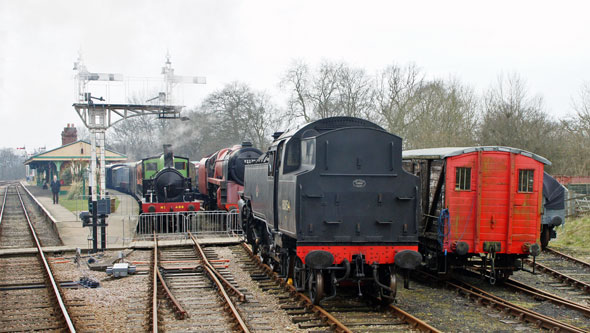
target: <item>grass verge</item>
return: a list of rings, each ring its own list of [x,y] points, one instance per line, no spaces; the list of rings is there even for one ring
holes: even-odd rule
[[[65,199],[60,198],[59,201],[60,204],[67,209],[75,213],[75,212],[82,211],[87,211],[88,209],[88,201],[84,199]],[[119,205],[120,201],[118,198],[115,198],[115,211],[116,211]]]

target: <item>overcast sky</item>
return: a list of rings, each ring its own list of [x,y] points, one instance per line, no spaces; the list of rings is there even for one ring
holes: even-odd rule
[[[365,69],[370,74],[393,63],[404,65],[413,62],[432,78],[456,78],[482,92],[502,73],[517,73],[527,80],[531,93],[544,96],[548,113],[557,118],[572,113],[571,103],[584,81],[590,81],[590,7],[587,2],[552,1],[406,1],[91,1],[42,1],[0,0],[0,147],[54,148],[60,145],[60,131],[69,122],[81,127],[81,122],[71,105],[74,101],[74,63],[80,50],[90,72],[122,73],[128,77],[158,77],[168,50],[177,74],[207,76],[208,85],[184,87],[178,95],[184,105],[198,105],[204,96],[229,82],[238,80],[276,96],[275,103],[283,105],[277,85],[281,76],[294,59],[302,59],[314,66],[324,59],[344,62]],[[147,85],[140,80],[126,87],[141,94]]]

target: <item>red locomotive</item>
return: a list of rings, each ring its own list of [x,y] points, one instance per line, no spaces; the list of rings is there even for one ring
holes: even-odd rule
[[[238,204],[239,197],[238,192],[243,190],[244,184],[244,175],[245,165],[255,162],[262,153],[261,151],[253,147],[250,142],[245,142],[240,145],[222,149],[209,156],[202,159],[197,163],[197,187],[202,199],[204,200],[204,206],[206,210],[224,210],[228,211],[238,209]]]
[[[496,279],[505,279],[522,266],[520,259],[530,255],[534,257],[540,253],[539,238],[541,220],[544,165],[551,165],[548,160],[532,153],[514,148],[492,146],[494,147],[441,148],[410,150],[403,152],[404,168],[420,177],[422,184],[422,218],[420,228],[421,251],[429,267],[443,274],[457,267],[475,267],[483,272],[490,271],[490,282],[495,283]]]

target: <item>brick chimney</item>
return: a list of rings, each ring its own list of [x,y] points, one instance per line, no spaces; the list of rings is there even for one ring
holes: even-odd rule
[[[77,131],[74,125],[75,124],[69,124],[68,122],[67,127],[64,128],[64,129],[61,134],[62,138],[62,146],[65,145],[72,143],[76,141],[77,141]]]

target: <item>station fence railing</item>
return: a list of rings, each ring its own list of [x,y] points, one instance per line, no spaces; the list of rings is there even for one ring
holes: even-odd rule
[[[188,231],[199,236],[208,236],[212,237],[219,236],[241,236],[243,233],[238,211],[195,211],[193,212],[150,213],[143,213],[138,216],[136,232],[136,238],[143,239],[151,238],[154,231],[160,235],[165,235],[182,237],[186,235]]]

